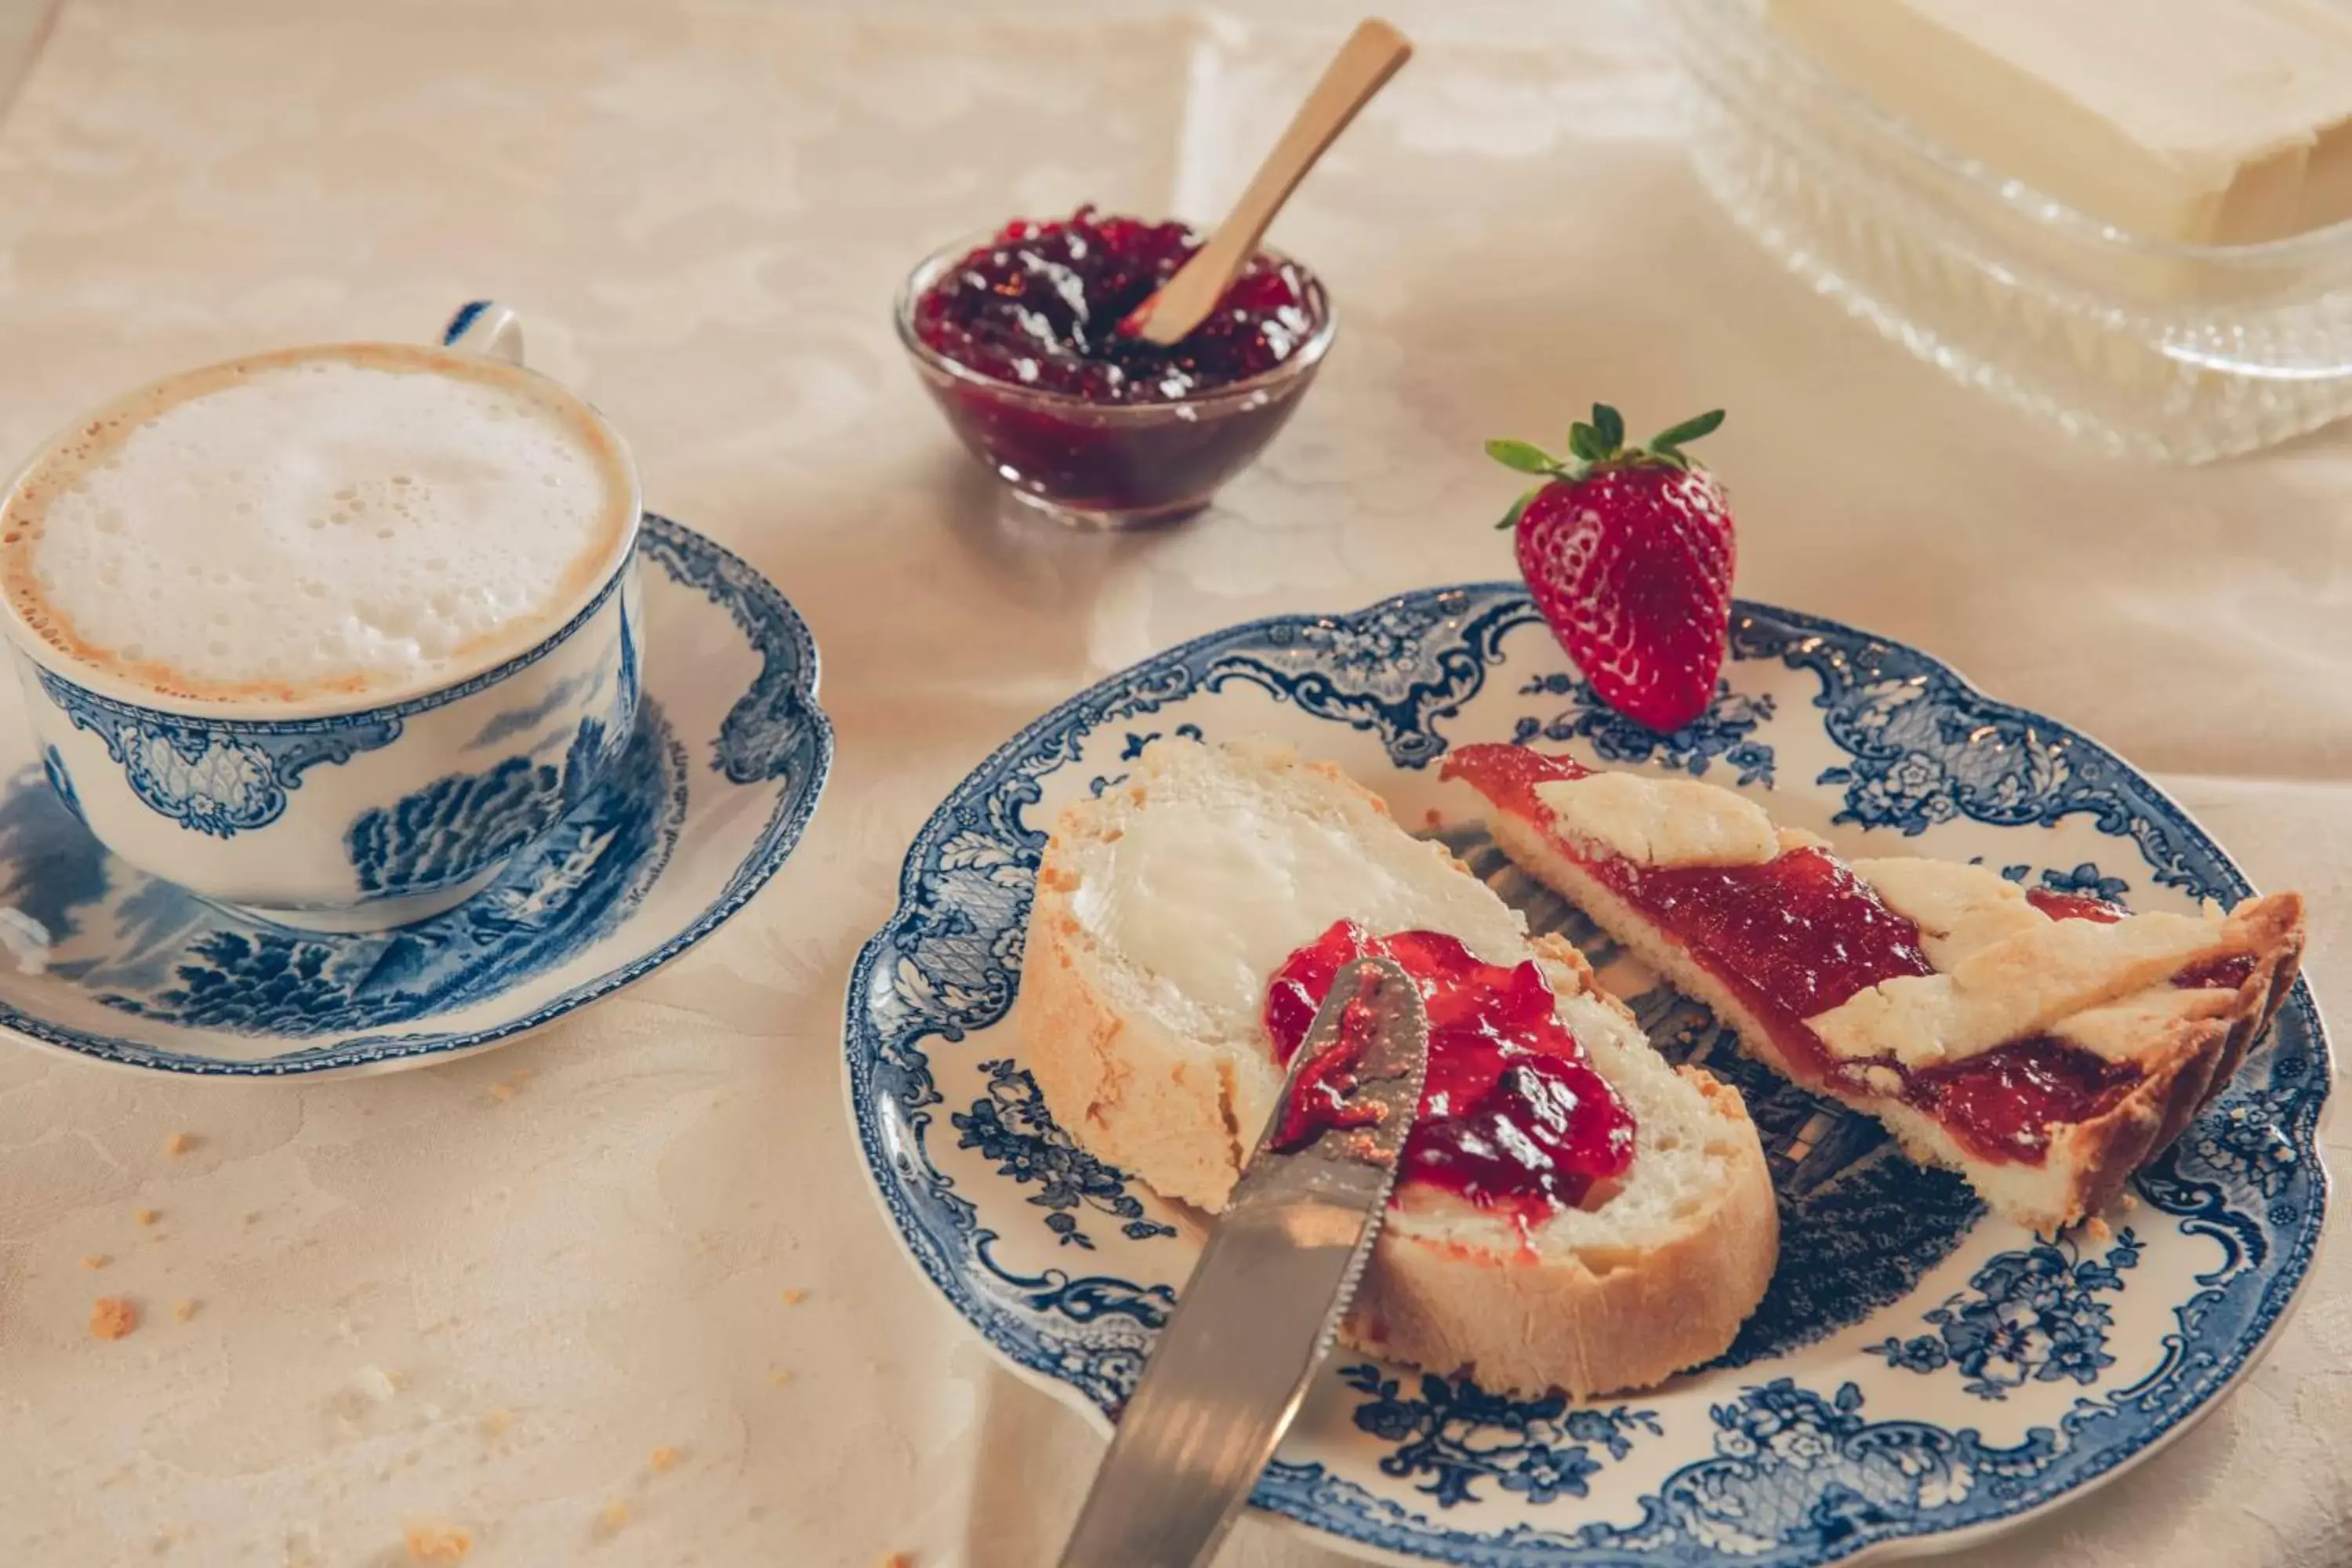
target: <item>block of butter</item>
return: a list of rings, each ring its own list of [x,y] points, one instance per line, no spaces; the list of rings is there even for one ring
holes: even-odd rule
[[[1949,150],[2090,216],[2148,238],[2207,245],[2240,245],[2272,240],[2352,218],[2352,16],[2335,0],[1767,0],[1767,24],[1835,77]]]

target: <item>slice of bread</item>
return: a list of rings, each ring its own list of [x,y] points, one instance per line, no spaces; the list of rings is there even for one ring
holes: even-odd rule
[[[1605,1201],[1528,1220],[1423,1184],[1401,1186],[1345,1331],[1351,1343],[1433,1371],[1472,1371],[1485,1388],[1533,1395],[1556,1387],[1578,1397],[1651,1385],[1723,1352],[1763,1295],[1778,1255],[1778,1209],[1758,1135],[1737,1092],[1697,1069],[1671,1068],[1649,1047],[1629,1011],[1597,988],[1583,957],[1559,938],[1528,939],[1522,919],[1440,847],[1405,834],[1379,798],[1339,772],[1274,746],[1163,741],[1149,748],[1125,783],[1064,813],[1041,862],[1017,1007],[1029,1066],[1058,1122],[1090,1151],[1169,1195],[1213,1210],[1223,1205],[1277,1098],[1284,1077],[1260,1018],[1270,977],[1289,955],[1345,918],[1381,934],[1420,929],[1448,932],[1490,963],[1538,959],[1559,998],[1559,1015],[1631,1110],[1638,1127],[1633,1164]]]
[[[1986,1160],[1961,1146],[1938,1120],[1898,1100],[1843,1091],[1835,1083],[1811,1083],[1777,1049],[1770,1033],[1732,991],[1692,958],[1688,952],[1553,842],[1544,825],[1492,804],[1486,815],[1491,835],[1513,862],[1574,904],[1635,957],[1736,1031],[1743,1052],[1811,1089],[1878,1119],[1914,1162],[1958,1171],[1998,1212],[2045,1235],[2099,1213],[2119,1195],[2134,1173],[2163,1151],[2228,1080],[2293,984],[2304,943],[2302,901],[2296,893],[2277,894],[2242,904],[2221,929],[2220,940],[2254,955],[2252,973],[2234,991],[2214,991],[2198,1016],[2171,1018],[2143,1035],[2131,1054],[2145,1076],[2118,1103],[2092,1120],[2052,1128],[2047,1156],[2038,1164]]]

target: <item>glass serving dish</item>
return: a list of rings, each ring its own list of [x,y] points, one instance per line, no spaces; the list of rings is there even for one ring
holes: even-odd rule
[[[2252,246],[2202,247],[2153,240],[2099,222],[1942,147],[1836,80],[1765,27],[1757,0],[1659,0],[1656,10],[1689,86],[1692,155],[1701,181],[1739,226],[1820,292],[1945,372],[2114,453],[2197,462],[2261,448],[2352,414],[2352,223]]]
[[[939,353],[922,340],[915,328],[915,302],[949,269],[992,237],[983,232],[961,237],[926,258],[907,279],[893,308],[898,334],[916,371],[963,444],[1002,481],[1011,500],[1075,529],[1108,531],[1158,527],[1182,521],[1203,510],[1223,484],[1249,465],[1288,419],[1311,383],[1337,332],[1337,318],[1319,278],[1311,288],[1320,323],[1288,359],[1265,373],[1170,402],[1108,404],[996,380]]]

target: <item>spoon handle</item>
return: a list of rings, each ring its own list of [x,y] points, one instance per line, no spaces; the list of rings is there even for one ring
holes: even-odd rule
[[[1268,226],[1303,177],[1366,103],[1411,57],[1412,46],[1402,34],[1383,20],[1368,19],[1360,23],[1332,60],[1223,222],[1189,261],[1122,326],[1163,347],[1183,340],[1208,316],[1243,267],[1255,255]]]

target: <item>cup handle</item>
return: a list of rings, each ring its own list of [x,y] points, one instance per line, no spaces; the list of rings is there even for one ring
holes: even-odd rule
[[[452,317],[441,334],[442,345],[520,365],[524,363],[523,337],[519,316],[512,310],[492,300],[479,300],[465,303]]]

